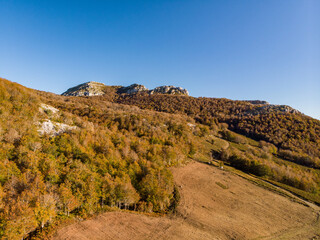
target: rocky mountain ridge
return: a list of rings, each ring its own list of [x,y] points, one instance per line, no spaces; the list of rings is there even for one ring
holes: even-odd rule
[[[132,84],[126,87],[120,86],[108,86],[102,83],[96,82],[91,81],[91,82],[84,83],[68,89],[66,92],[62,93],[63,96],[94,96],[105,95],[107,91],[105,90],[109,87],[114,88],[115,93],[121,95],[121,94],[130,95],[140,93],[145,93],[149,95],[163,94],[174,95],[180,95],[189,96],[189,92],[187,90],[180,87],[176,87],[171,85],[167,86],[160,86],[150,90],[143,85],[139,84]],[[258,100],[244,100],[240,102],[251,104],[255,107],[241,113],[237,113],[236,115],[245,116],[253,116],[261,114],[265,114],[274,112],[283,113],[289,113],[296,114],[301,112],[289,106],[285,105],[279,105],[271,104],[266,101]]]
[[[119,88],[117,92],[121,94],[121,93],[132,94],[140,92],[145,92],[149,91],[148,88],[147,88],[143,85],[137,84],[133,84],[127,87],[123,87]]]
[[[150,90],[143,85],[137,84],[132,84],[132,85],[125,87],[121,86],[115,88],[118,88],[117,93],[120,94],[134,94],[138,93],[143,92],[151,94],[163,94],[180,95],[184,95],[189,96],[189,94],[187,90],[180,87],[170,86],[160,86]],[[91,81],[91,82],[84,83],[68,89],[66,92],[62,93],[63,96],[96,96],[103,95],[105,94],[104,89],[108,87],[105,84]]]
[[[160,93],[161,94],[166,94],[181,95],[185,95],[189,96],[189,92],[187,90],[180,87],[170,86],[159,86],[161,87],[157,87],[149,92],[151,93],[150,94]]]

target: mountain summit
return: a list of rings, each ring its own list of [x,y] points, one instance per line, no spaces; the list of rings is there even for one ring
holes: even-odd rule
[[[120,86],[112,86],[117,89],[117,93],[120,94],[133,94],[140,93],[159,94],[182,95],[190,96],[187,90],[180,87],[170,86],[160,86],[150,90],[143,85],[137,84],[133,84],[131,85],[126,87]],[[84,83],[68,89],[66,92],[62,93],[63,96],[93,96],[104,95],[106,91],[104,91],[108,86],[102,83],[96,82],[91,81],[91,82]]]
[[[133,84],[127,87],[121,87],[118,91],[118,93],[121,93],[132,94],[140,92],[145,92],[149,90],[143,85],[137,84]]]
[[[104,94],[103,90],[106,86],[102,83],[91,81],[76,86],[68,89],[66,92],[62,93],[63,96],[95,96],[102,95]]]
[[[159,86],[161,87],[157,87],[149,92],[151,93],[149,94],[160,93],[165,94],[182,95],[186,95],[188,96],[189,94],[187,90],[180,87],[170,86]]]

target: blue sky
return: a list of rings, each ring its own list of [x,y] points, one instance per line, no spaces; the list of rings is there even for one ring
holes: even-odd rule
[[[69,0],[0,0],[0,76],[29,87],[56,93],[61,93],[70,87],[88,81],[98,81],[110,85],[129,85],[133,83],[139,83],[151,88],[161,85],[175,85],[187,88],[192,96],[223,97],[233,99],[257,99],[266,100],[274,104],[286,104],[320,120],[320,0],[288,0],[242,1],[170,0],[127,1]]]

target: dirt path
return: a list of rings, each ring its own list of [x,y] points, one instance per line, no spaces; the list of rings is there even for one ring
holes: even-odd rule
[[[165,217],[149,217],[142,214],[119,212],[104,213],[93,219],[70,225],[57,231],[54,240],[71,239],[85,240],[90,239],[164,239],[168,240],[173,239],[316,239],[320,238],[320,231],[318,215],[313,209],[289,200],[289,199],[255,185],[248,181],[238,176],[220,169],[196,162],[193,162],[184,167],[174,169],[173,172],[176,184],[180,186],[181,200],[175,216]]]

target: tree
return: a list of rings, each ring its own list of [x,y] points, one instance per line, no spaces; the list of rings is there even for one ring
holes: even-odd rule
[[[76,197],[72,194],[71,185],[71,183],[69,182],[65,183],[62,183],[60,186],[58,191],[59,195],[60,202],[63,210],[66,215],[69,216],[71,210],[72,210],[79,205],[78,204]]]
[[[123,208],[122,207],[123,204],[125,209],[126,209],[131,205],[136,204],[139,200],[139,195],[134,188],[131,183],[130,179],[128,175],[123,175],[125,176],[121,179],[117,177],[115,180],[116,185],[115,186],[115,193],[117,204],[119,208]]]
[[[41,195],[36,203],[34,210],[35,217],[39,227],[43,228],[47,222],[50,222],[56,215],[56,208],[55,203],[56,205],[56,200],[53,195],[49,194],[44,194],[46,195]]]

